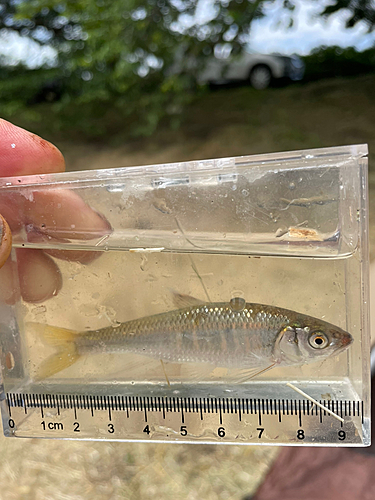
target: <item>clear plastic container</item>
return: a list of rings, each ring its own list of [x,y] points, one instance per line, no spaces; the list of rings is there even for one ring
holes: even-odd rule
[[[159,165],[0,179],[0,212],[13,224],[13,249],[10,259],[0,273],[0,317],[3,394],[3,424],[6,435],[41,436],[41,423],[31,418],[18,421],[16,431],[9,415],[13,403],[5,404],[7,394],[93,395],[140,397],[228,397],[299,401],[304,399],[286,385],[289,381],[316,400],[361,403],[361,417],[354,421],[353,441],[328,440],[331,422],[315,431],[314,438],[300,444],[368,445],[370,441],[369,384],[368,263],[367,146],[360,145],[273,154]],[[64,367],[63,363],[51,376],[40,377],[40,365],[56,351],[57,342],[45,337],[42,325],[50,325],[78,332],[93,331],[107,327],[118,328],[127,321],[176,310],[176,293],[196,297],[207,304],[226,303],[255,303],[284,308],[324,320],[350,333],[354,341],[343,353],[318,361],[292,366],[277,366],[249,378],[243,366],[217,366],[194,360],[174,362],[124,350],[113,353],[104,340]],[[46,299],[31,290],[30,279],[42,287],[45,264],[56,272],[56,291]],[[185,441],[220,441],[220,436],[211,436],[206,428],[195,426],[194,436],[178,436]],[[283,429],[268,432],[268,442],[276,444],[296,444]],[[122,435],[120,439],[150,439],[169,440],[163,435],[129,431]],[[25,283],[24,266],[34,259],[35,274]],[[117,438],[111,435],[102,436],[92,430],[74,437]],[[250,442],[245,432],[229,442]],[[60,437],[73,437],[62,431]]]

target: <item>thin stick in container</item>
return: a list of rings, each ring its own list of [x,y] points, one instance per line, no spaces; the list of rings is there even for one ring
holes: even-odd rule
[[[297,387],[290,383],[287,383],[286,385],[319,407],[338,420],[343,423],[344,419],[320,403]]]

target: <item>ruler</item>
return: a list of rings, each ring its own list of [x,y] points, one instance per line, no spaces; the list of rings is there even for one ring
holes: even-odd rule
[[[135,441],[209,443],[246,444],[265,444],[357,446],[369,444],[369,438],[364,431],[363,402],[358,400],[320,400],[321,408],[305,399],[292,399],[217,397],[127,396],[122,395],[6,393],[1,401],[4,432],[6,436],[21,437],[37,437]],[[333,412],[343,420],[338,419],[329,412]]]

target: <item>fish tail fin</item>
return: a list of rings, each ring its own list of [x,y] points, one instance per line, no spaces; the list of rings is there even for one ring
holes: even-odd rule
[[[79,359],[81,355],[78,351],[77,340],[79,337],[79,333],[68,329],[47,325],[42,325],[33,323],[33,324],[42,335],[47,344],[56,348],[57,352],[53,354],[43,361],[38,368],[35,376],[35,380],[44,380],[72,365]]]

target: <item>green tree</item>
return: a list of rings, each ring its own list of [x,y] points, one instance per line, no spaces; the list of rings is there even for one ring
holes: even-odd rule
[[[334,0],[330,5],[326,6],[322,13],[325,18],[341,10],[347,10],[350,14],[346,22],[346,26],[349,28],[354,27],[358,22],[362,21],[366,23],[370,31],[373,31],[375,27],[375,4],[373,0]]]
[[[188,100],[191,87],[190,72],[186,61],[210,55],[215,44],[225,41],[231,42],[235,51],[241,46],[241,39],[248,31],[251,20],[262,15],[259,0],[252,3],[233,0],[215,5],[213,19],[199,24],[193,22],[197,3],[193,0],[149,0],[145,3],[138,0],[113,0],[109,2],[98,0],[68,0],[64,2],[53,0],[41,0],[27,1],[7,0],[1,4],[0,17],[0,28],[17,32],[22,36],[30,37],[41,45],[50,45],[56,49],[56,65],[59,71],[53,71],[53,77],[62,81],[63,93],[62,100],[57,106],[60,112],[83,106],[85,112],[75,116],[75,120],[81,120],[83,128],[101,129],[97,121],[111,107],[132,123],[138,133],[151,132],[165,113],[172,115]],[[41,86],[51,78],[50,71],[39,72]],[[176,61],[180,61],[178,72],[167,71]],[[18,97],[17,101],[21,106],[22,98]],[[2,91],[3,98],[10,94]],[[30,99],[29,91],[24,94]]]
[[[194,94],[193,76],[218,47],[224,44],[229,45],[234,55],[239,53],[248,40],[252,21],[265,15],[265,5],[278,0],[214,0],[207,2],[190,0],[0,0],[0,35],[5,36],[11,32],[30,38],[39,44],[53,47],[56,52],[55,67],[34,69],[0,67],[3,77],[0,83],[0,104],[3,114],[10,116],[15,112],[26,109],[27,105],[34,102],[39,90],[57,81],[60,98],[54,105],[55,126],[64,127],[75,123],[75,128],[96,135],[107,132],[109,122],[114,129],[124,123],[136,134],[147,134],[152,132],[163,117],[169,117],[173,124],[179,117],[179,112]],[[371,23],[371,2],[362,0],[336,0],[335,4],[326,8],[323,14],[328,15],[342,8],[353,9],[353,24],[364,17]],[[283,0],[282,4],[292,20],[296,0]],[[102,119],[110,115],[112,119]]]
[[[132,123],[137,133],[153,132],[161,117],[168,115],[175,119],[180,109],[192,94],[192,74],[198,70],[204,59],[212,55],[214,48],[220,44],[230,44],[234,54],[239,52],[247,39],[252,20],[263,16],[264,2],[260,0],[213,0],[209,12],[199,14],[200,4],[195,0],[114,0],[110,2],[102,0],[39,0],[29,1],[17,0],[2,1],[0,12],[0,28],[13,31],[37,41],[41,45],[50,45],[56,49],[56,69],[51,73],[62,82],[63,95],[60,103],[54,107],[61,113],[84,106],[84,112],[77,113],[76,120],[85,122],[84,127],[98,127],[99,117],[111,107]],[[46,69],[39,74],[44,82],[52,77]],[[293,3],[287,0],[284,5],[292,10]]]

